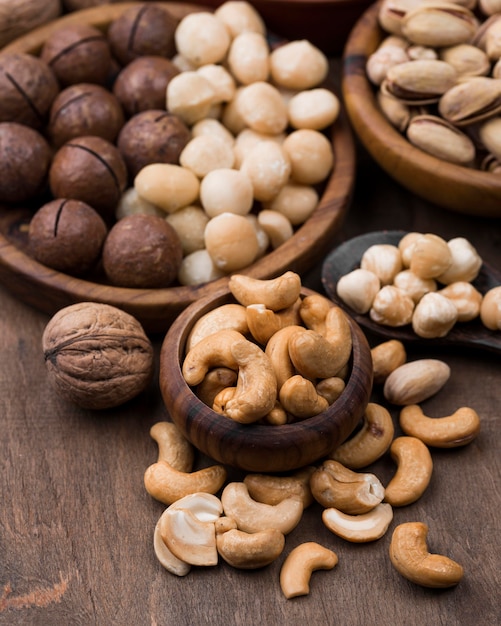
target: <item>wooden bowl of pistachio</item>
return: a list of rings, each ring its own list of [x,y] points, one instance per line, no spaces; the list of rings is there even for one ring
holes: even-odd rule
[[[501,121],[499,117],[499,94],[501,90],[501,64],[496,63],[501,54],[494,45],[495,24],[501,25],[497,16],[488,16],[480,6],[477,10],[431,2],[409,4],[402,0],[382,0],[369,8],[355,25],[346,44],[343,57],[342,89],[346,108],[354,129],[367,151],[389,175],[417,195],[444,208],[466,214],[488,217],[501,217],[501,179],[499,175],[501,158]]]

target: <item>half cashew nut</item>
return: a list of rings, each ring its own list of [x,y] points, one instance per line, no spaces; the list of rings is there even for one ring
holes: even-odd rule
[[[154,531],[153,543],[155,555],[163,567],[169,572],[178,576],[185,576],[191,571],[191,565],[183,561],[174,555],[163,540],[161,534],[162,516],[157,522]],[[165,515],[166,511],[161,515]]]
[[[397,471],[386,487],[384,500],[395,507],[411,504],[420,498],[428,486],[432,476],[433,464],[430,452],[425,444],[419,439],[415,437],[403,436],[395,439],[390,448],[390,454],[397,464]]]
[[[322,513],[322,520],[325,525],[330,531],[344,539],[356,543],[364,543],[374,541],[382,537],[386,532],[393,518],[393,510],[390,504],[385,503],[381,503],[369,512],[358,515],[349,515],[335,508],[326,508]]]
[[[233,567],[241,569],[256,569],[268,565],[278,558],[282,552],[285,546],[285,538],[282,532],[276,529],[268,529],[252,533],[247,533],[237,529],[232,529],[221,534],[217,534],[216,539],[217,549],[219,554],[227,563]]]
[[[437,418],[426,417],[419,405],[408,405],[400,411],[400,425],[405,434],[416,437],[429,446],[441,448],[451,448],[466,445],[472,441],[478,434],[480,430],[480,419],[476,411],[468,407],[461,407],[452,414],[448,416]]]
[[[389,550],[391,562],[399,573],[412,582],[425,587],[438,588],[447,588],[457,585],[463,577],[464,570],[462,566],[447,556],[429,553],[426,541],[428,532],[428,526],[420,522],[407,522],[399,525],[394,529]]]
[[[338,557],[333,551],[315,542],[305,542],[295,547],[287,556],[282,566],[280,573],[280,585],[284,596],[288,599],[295,597],[309,594],[310,590],[310,581],[313,572],[319,570],[332,570],[338,562]]]
[[[237,301],[244,306],[255,304],[262,304],[268,309],[276,311],[290,307],[296,302],[300,295],[301,287],[301,279],[299,275],[291,271],[289,271],[276,278],[266,280],[253,278],[242,274],[233,274],[229,280],[228,287]]]

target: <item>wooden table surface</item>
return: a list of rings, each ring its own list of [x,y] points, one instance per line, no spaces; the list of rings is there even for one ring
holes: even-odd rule
[[[328,625],[493,625],[501,623],[501,447],[500,443],[501,361],[497,355],[465,350],[433,352],[408,348],[409,359],[425,356],[443,359],[451,366],[452,376],[442,391],[423,405],[432,416],[448,415],[461,406],[471,406],[481,415],[481,433],[471,445],[455,450],[433,450],[434,472],[429,488],[417,503],[396,510],[388,534],[372,544],[350,544],[330,533],[321,523],[321,507],[314,505],[306,510],[299,526],[287,537],[284,555],[267,568],[255,571],[236,570],[223,563],[211,568],[195,568],[183,579],[167,573],[155,558],[152,545],[153,528],[165,506],[149,497],[143,486],[143,471],[156,459],[157,447],[148,434],[152,423],[169,418],[162,403],[156,378],[147,392],[125,406],[97,414],[80,409],[58,398],[47,385],[40,340],[48,317],[15,300],[6,289],[0,287],[0,482],[0,624],[129,626],[295,624]],[[332,245],[358,234],[379,229],[402,229],[436,233],[446,238],[466,236],[488,263],[501,268],[501,221],[482,219],[447,211],[423,202],[393,182],[359,147],[356,191],[346,221]],[[393,527],[403,521],[422,521],[429,525],[429,550],[450,556],[464,566],[464,578],[456,588],[445,590],[424,589],[407,581],[393,569],[387,553]],[[309,595],[287,601],[279,587],[279,570],[286,553],[303,541],[317,541],[335,550],[340,560],[334,570],[314,572]],[[385,485],[396,468],[388,456],[369,467]],[[305,285],[321,290],[319,266],[302,278]],[[155,337],[157,363],[162,337]],[[382,402],[381,393],[374,389],[373,400]],[[230,472],[230,479],[241,480],[238,472]],[[211,460],[199,457],[199,468]]]

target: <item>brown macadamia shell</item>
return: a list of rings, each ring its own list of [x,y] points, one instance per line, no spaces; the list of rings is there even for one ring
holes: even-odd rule
[[[30,253],[42,264],[60,271],[75,275],[82,275],[91,269],[98,261],[107,232],[107,227],[100,215],[90,206],[77,200],[65,199],[55,199],[42,206],[34,215],[29,226],[28,236]]]
[[[175,230],[164,218],[151,215],[134,214],[126,217],[118,221],[111,229],[103,247],[103,268],[110,281],[115,285],[134,288],[154,288],[167,287],[176,279],[182,260],[183,255],[181,242]]]

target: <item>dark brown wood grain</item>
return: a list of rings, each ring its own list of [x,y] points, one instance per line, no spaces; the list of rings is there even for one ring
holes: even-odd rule
[[[358,136],[370,154],[390,176],[422,198],[459,212],[480,216],[501,217],[501,179],[490,173],[445,162],[414,147],[386,119],[377,106],[374,86],[367,79],[365,68],[368,58],[385,36],[377,20],[380,3],[374,3],[357,22],[351,33],[344,50],[342,91],[349,118]]]

